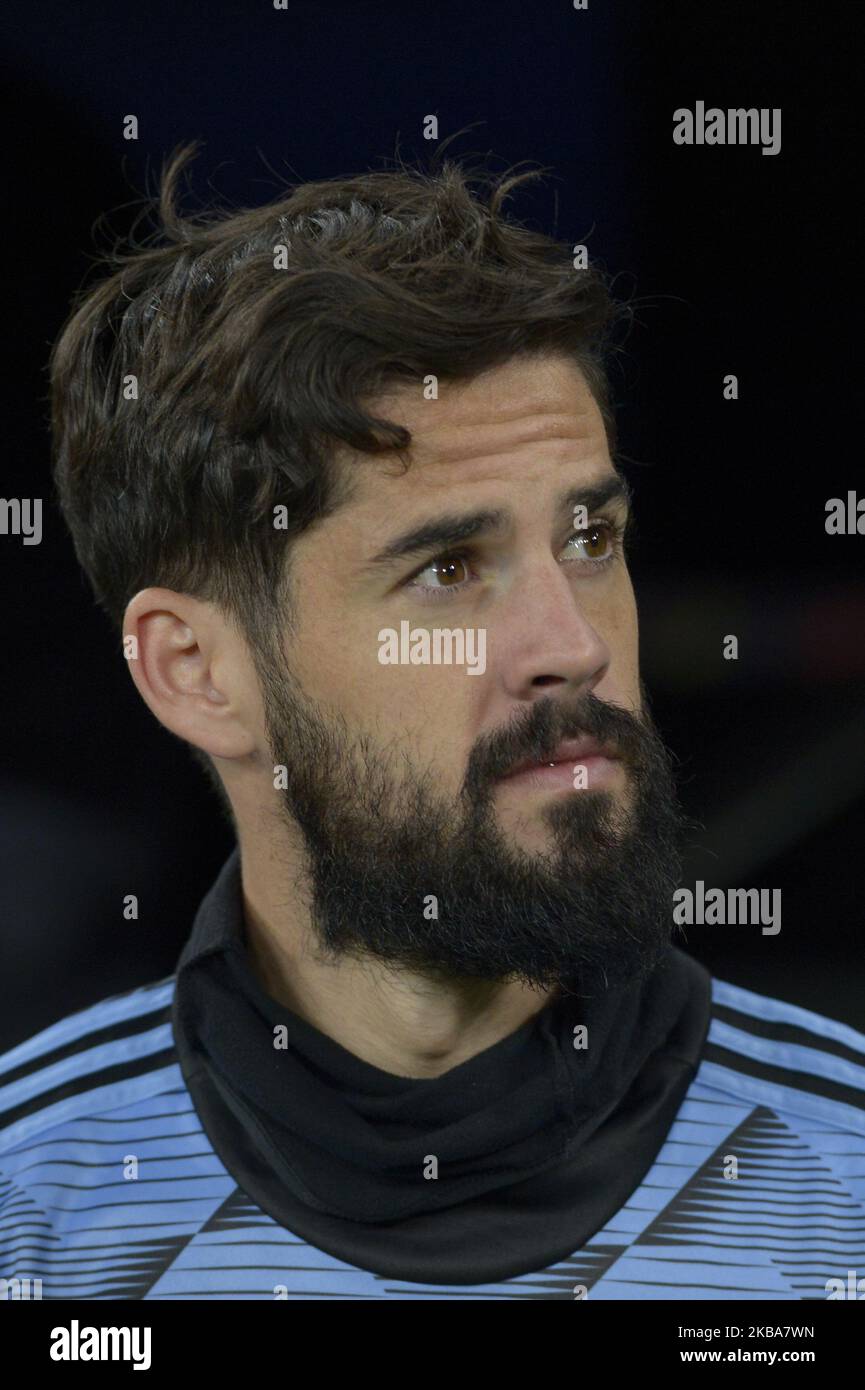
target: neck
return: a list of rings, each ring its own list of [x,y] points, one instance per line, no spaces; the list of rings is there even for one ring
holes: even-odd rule
[[[512,1034],[550,1001],[555,992],[512,982],[459,980],[396,968],[368,958],[321,959],[309,914],[297,894],[287,903],[282,874],[274,870],[274,856],[242,845],[243,902],[249,964],[264,989],[272,997],[359,1058],[384,1071],[411,1078],[438,1077]]]

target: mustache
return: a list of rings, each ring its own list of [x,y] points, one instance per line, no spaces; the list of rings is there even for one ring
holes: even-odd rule
[[[636,770],[645,759],[647,747],[656,737],[646,722],[646,714],[636,715],[620,706],[608,703],[588,692],[577,701],[565,702],[555,697],[546,697],[517,715],[505,729],[486,736],[476,744],[470,756],[465,781],[465,791],[470,794],[479,791],[507,773],[518,762],[524,760],[550,761],[559,745],[565,740],[591,738],[610,746],[612,752],[631,768]]]

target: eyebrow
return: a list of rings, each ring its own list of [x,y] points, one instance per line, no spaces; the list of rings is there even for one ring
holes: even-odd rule
[[[482,509],[467,513],[447,513],[427,520],[398,535],[364,565],[364,569],[374,569],[391,565],[400,560],[432,551],[444,551],[483,535],[504,535],[511,526],[512,514],[509,509]],[[618,473],[596,484],[568,489],[559,496],[556,506],[557,511],[570,512],[577,506],[584,506],[589,514],[612,502],[622,503],[630,514],[633,503],[633,493],[627,481]]]

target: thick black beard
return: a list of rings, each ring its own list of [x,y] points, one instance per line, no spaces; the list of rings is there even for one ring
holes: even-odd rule
[[[681,875],[680,841],[686,823],[675,795],[672,758],[651,721],[644,690],[640,716],[586,694],[575,703],[548,697],[529,707],[502,732],[485,737],[474,748],[458,800],[441,796],[432,768],[421,771],[403,750],[401,774],[394,774],[394,757],[368,735],[350,731],[340,716],[330,723],[283,672],[270,663],[261,668],[268,735],[275,764],[287,767],[284,813],[302,832],[307,852],[305,890],[322,957],[372,959],[434,978],[515,982],[587,996],[647,977],[667,951],[673,934],[672,895]],[[523,757],[544,758],[563,739],[589,735],[615,746],[629,771],[630,806],[624,806],[609,792],[582,790],[555,802],[543,813],[554,837],[550,853],[529,853],[507,842],[494,815],[494,779]],[[437,919],[423,915],[432,895],[437,901]]]

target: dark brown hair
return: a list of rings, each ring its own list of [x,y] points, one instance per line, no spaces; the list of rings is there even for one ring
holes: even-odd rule
[[[509,219],[502,207],[512,187],[539,175],[534,169],[495,177],[439,158],[428,171],[407,167],[301,184],[280,201],[238,212],[219,210],[183,218],[176,208],[180,176],[197,147],[194,142],[175,151],[163,169],[158,205],[160,226],[150,239],[107,256],[108,276],[81,291],[50,356],[50,393],[55,477],[62,509],[97,599],[119,629],[128,600],[141,588],[157,584],[218,603],[258,652],[267,650],[289,611],[287,548],[292,538],[346,499],[351,479],[335,468],[334,451],[341,444],[369,453],[410,447],[410,431],[363,410],[379,390],[404,382],[465,380],[518,354],[556,350],[577,361],[599,405],[612,451],[615,437],[605,365],[614,326],[628,311],[614,303],[599,269],[574,269],[572,247]],[[274,527],[274,507],[286,506],[289,528]],[[287,269],[274,264],[280,245]]]

